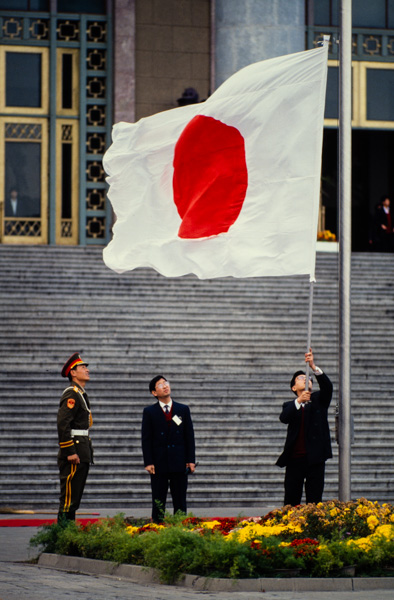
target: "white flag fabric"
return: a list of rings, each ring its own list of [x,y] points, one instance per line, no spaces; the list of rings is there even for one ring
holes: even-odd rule
[[[119,273],[139,267],[151,267],[167,277],[194,273],[200,278],[270,276],[307,274],[314,278],[320,182],[321,160],[328,49],[326,45],[319,48],[251,64],[229,78],[205,102],[165,111],[143,119],[134,124],[120,123],[113,127],[113,142],[104,157],[103,164],[108,175],[109,195],[116,217],[112,240],[103,252],[105,264]]]

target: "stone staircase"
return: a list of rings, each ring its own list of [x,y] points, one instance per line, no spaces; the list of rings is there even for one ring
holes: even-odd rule
[[[282,505],[284,471],[274,465],[284,443],[286,428],[277,420],[283,402],[293,397],[288,387],[291,374],[302,365],[306,342],[309,287],[307,277],[197,280],[193,275],[169,280],[146,268],[118,276],[104,266],[100,248],[83,248],[0,246],[0,290],[1,422],[0,455],[3,476],[0,483],[1,506],[57,510],[58,493],[56,415],[60,395],[67,382],[60,377],[61,365],[72,352],[79,350],[90,365],[91,379],[88,389],[93,408],[95,464],[91,469],[81,507],[124,508],[150,507],[149,476],[144,472],[140,444],[142,408],[153,401],[148,390],[148,381],[159,372],[171,380],[173,399],[189,404],[194,420],[199,468],[189,482],[188,504],[191,511],[195,507]],[[394,264],[391,254],[354,254],[352,260],[352,404],[354,419],[354,441],[352,449],[352,496],[394,502],[394,407],[391,384],[394,354]],[[337,254],[318,253],[314,303],[312,344],[318,364],[329,374],[335,386],[330,418],[333,439],[335,406],[338,395],[338,287]],[[325,499],[338,497],[337,444],[333,441],[334,459],[327,463]]]

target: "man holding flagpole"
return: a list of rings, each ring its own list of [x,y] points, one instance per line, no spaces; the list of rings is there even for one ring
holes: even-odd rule
[[[276,464],[280,467],[286,467],[284,505],[289,505],[295,506],[301,503],[303,488],[305,484],[306,503],[321,503],[324,486],[325,466],[326,460],[332,457],[330,434],[327,415],[331,400],[333,387],[331,381],[315,363],[311,348],[305,355],[305,361],[310,367],[317,380],[320,390],[312,393],[312,378],[308,378],[308,385],[306,385],[306,376],[304,371],[296,371],[293,375],[289,386],[297,398],[284,403],[280,417],[280,421],[288,426],[284,449]]]

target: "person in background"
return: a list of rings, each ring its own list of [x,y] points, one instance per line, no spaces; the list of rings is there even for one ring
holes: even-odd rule
[[[394,221],[392,217],[389,197],[385,196],[382,201],[376,212],[377,242],[377,250],[383,252],[394,252]]]

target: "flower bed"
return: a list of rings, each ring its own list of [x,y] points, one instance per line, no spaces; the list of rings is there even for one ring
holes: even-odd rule
[[[184,572],[203,576],[239,578],[252,578],[283,575],[289,569],[295,569],[303,577],[339,576],[343,568],[354,565],[357,575],[392,575],[394,566],[394,507],[389,504],[380,504],[363,499],[353,502],[343,503],[336,501],[277,509],[260,518],[223,518],[205,519],[186,515],[167,516],[163,524],[158,525],[141,521],[130,522],[121,515],[85,526],[71,522],[64,526],[57,525],[45,526],[31,541],[31,545],[40,547],[46,552],[106,560],[122,563],[143,565],[159,569],[163,582],[172,583]]]

